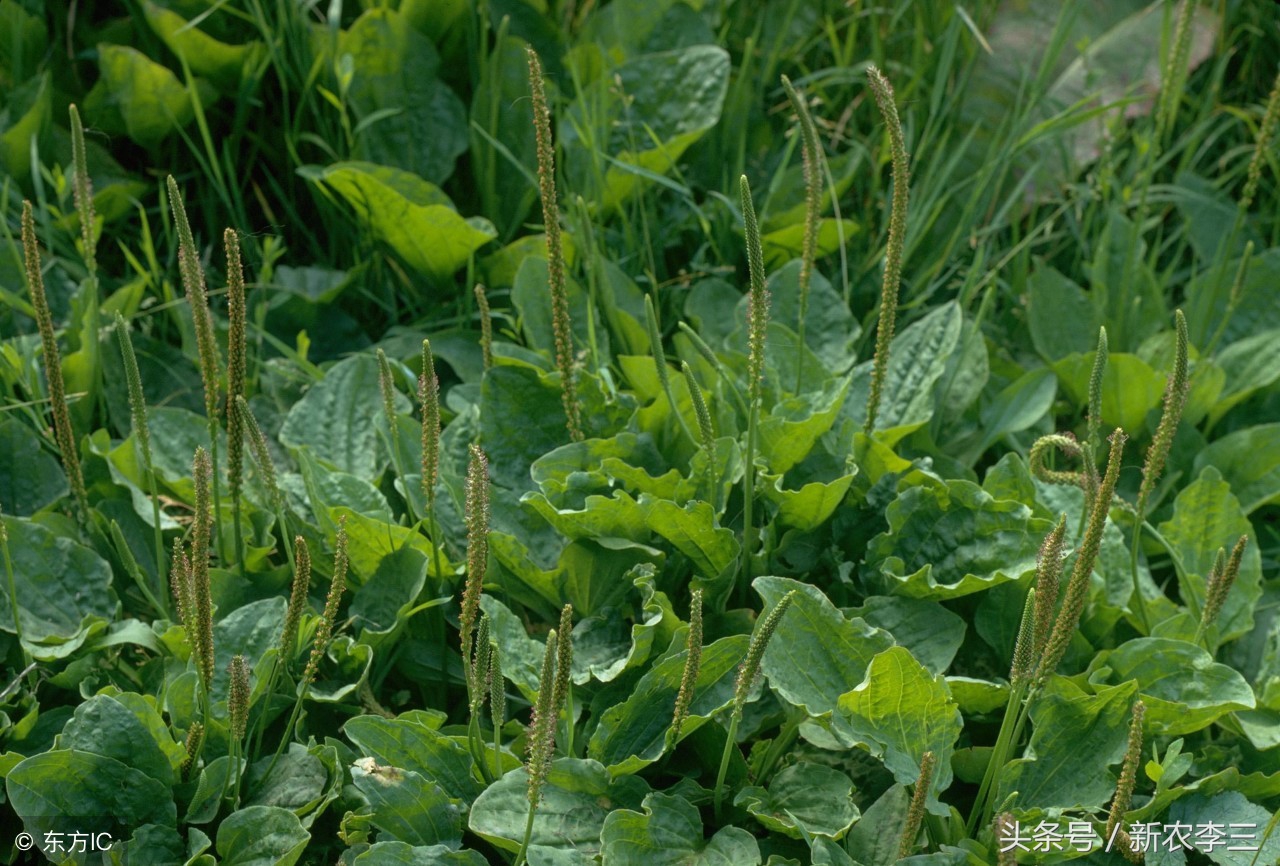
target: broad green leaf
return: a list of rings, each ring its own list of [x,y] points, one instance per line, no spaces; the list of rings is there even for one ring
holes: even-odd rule
[[[897,861],[900,842],[904,830],[911,797],[904,785],[895,784],[888,787],[880,797],[868,807],[843,842],[844,848],[839,850],[841,854],[848,850],[843,859],[834,851],[838,846],[831,844],[820,844],[825,840],[814,840],[820,843],[814,846],[814,864],[826,863],[835,866],[890,863]]]
[[[406,547],[384,556],[378,566],[353,596],[348,614],[355,619],[354,626],[372,633],[389,633],[401,623],[403,618],[414,606],[426,582],[429,558],[419,551]]]
[[[814,717],[829,713],[842,695],[862,682],[873,656],[893,645],[892,636],[858,618],[846,618],[816,586],[787,578],[763,576],[752,583],[770,609],[791,590],[798,592],[766,649],[761,668],[770,685],[784,700],[802,707]]]
[[[822,274],[815,272],[811,275],[808,304],[805,319],[805,345],[819,357],[830,372],[836,374],[845,373],[856,361],[856,343],[861,331],[859,324],[832,285]],[[767,283],[771,301],[769,318],[784,325],[798,333],[799,305],[798,288],[800,265],[799,259],[789,262],[770,274]],[[739,304],[744,322],[746,300],[745,294]],[[846,236],[853,233],[847,227]],[[793,384],[785,383],[789,391]]]
[[[1032,733],[1028,757],[1012,761],[1001,769],[998,798],[1002,803],[1012,791],[1018,792],[1018,806],[1024,808],[1101,808],[1115,792],[1115,776],[1108,768],[1122,760],[1126,745],[1132,703],[1137,697],[1135,684],[1129,683],[1095,689],[1096,694],[1087,694],[1065,678],[1053,677],[1031,707]]]
[[[590,854],[599,853],[601,844],[601,830],[608,815],[620,809],[637,806],[648,791],[648,785],[633,775],[612,780],[602,765],[593,760],[562,758],[555,760],[542,790],[542,797],[533,822],[532,843],[562,849],[575,849]],[[473,803],[469,818],[469,828],[499,848],[516,852],[523,837],[529,809],[527,772],[523,767],[509,772],[486,789]]]
[[[342,471],[366,480],[374,478],[387,459],[378,444],[374,419],[382,411],[377,362],[371,355],[358,355],[338,363],[290,409],[279,434],[280,442],[292,447],[310,447],[316,456]],[[407,413],[411,407],[407,399],[398,393],[394,401],[398,412]]]
[[[49,39],[44,19],[24,8],[24,4],[15,0],[0,0],[0,70],[10,82],[24,80],[35,71],[48,46]]]
[[[278,647],[284,624],[287,602],[284,597],[276,596],[252,602],[222,616],[215,622],[213,630],[215,658],[214,678],[210,684],[210,695],[216,702],[227,698],[230,680],[228,669],[233,656],[239,654],[247,656],[259,680],[267,673],[263,658],[269,650]]]
[[[1280,502],[1280,422],[1244,428],[1217,439],[1195,455],[1194,473],[1198,476],[1205,466],[1212,465],[1221,473],[1246,516],[1261,506]]]
[[[0,135],[0,163],[14,178],[27,178],[31,171],[32,144],[47,139],[52,105],[52,87],[49,74],[46,72],[10,90],[7,94],[6,117],[0,123],[7,127]]]
[[[310,839],[310,835],[293,812],[282,808],[266,806],[251,806],[231,813],[219,826],[217,834],[217,852],[221,855],[220,866],[292,866],[297,863]]]
[[[901,785],[915,784],[919,776],[921,759],[926,751],[933,752],[936,763],[927,801],[927,809],[934,814],[947,814],[948,809],[936,796],[948,788],[952,782],[951,757],[963,725],[959,709],[951,697],[943,677],[931,675],[904,647],[893,647],[872,658],[864,682],[839,698],[833,720],[833,730],[849,745],[861,743],[882,760]]]
[[[850,615],[861,618],[874,627],[889,633],[897,645],[906,647],[917,660],[933,674],[943,673],[950,665],[963,641],[966,630],[965,620],[937,602],[890,596],[872,596],[865,599],[861,607],[846,611]]]
[[[1009,580],[1015,580],[1035,569],[1036,555],[1045,535],[1053,528],[1049,521],[1032,516],[1031,508],[1014,500],[997,500],[973,482],[960,480],[938,483],[933,481],[904,489],[885,511],[890,529],[873,538],[867,548],[867,564],[879,574],[881,587],[888,593],[940,601],[972,593]]]
[[[380,765],[372,758],[362,758],[355,761],[350,770],[352,782],[374,809],[371,822],[381,831],[380,836],[388,841],[402,841],[414,845],[444,844],[454,846],[460,844],[462,824],[459,810],[440,786],[412,770]]]
[[[58,748],[70,749],[114,759],[143,773],[167,787],[174,784],[175,776],[171,761],[154,734],[132,710],[113,698],[98,694],[76,707],[74,714],[63,729],[58,741]],[[172,737],[162,727],[160,733],[172,747]]]
[[[1194,611],[1203,605],[1206,582],[1220,547],[1230,551],[1240,537],[1246,535],[1250,537],[1237,578],[1217,618],[1215,628],[1221,644],[1247,633],[1254,624],[1253,607],[1262,594],[1261,554],[1255,540],[1257,536],[1239,503],[1217,469],[1210,465],[1202,469],[1196,480],[1182,490],[1175,500],[1173,516],[1159,527],[1162,536],[1173,548],[1184,573],[1184,580],[1194,593]]]
[[[472,758],[467,750],[452,739],[430,728],[421,721],[407,714],[395,719],[388,719],[372,715],[362,715],[349,720],[343,729],[348,738],[379,764],[416,772],[423,778],[440,786],[450,797],[467,802],[473,801],[483,788],[472,776]]]
[[[663,754],[688,653],[680,652],[659,662],[642,676],[626,700],[605,710],[588,744],[588,755],[606,766],[615,777],[635,773],[658,760]],[[745,656],[749,639],[747,635],[735,635],[718,640],[703,649],[689,717],[682,727],[682,737],[691,733],[732,701],[737,669]]]
[[[707,579],[714,580],[736,560],[739,550],[737,538],[729,529],[719,526],[712,505],[700,500],[692,502],[682,507],[673,502],[641,496],[640,505],[647,506],[646,517],[652,530],[689,558],[698,572]]]
[[[1166,375],[1162,372],[1158,372],[1136,355],[1113,352],[1109,354],[1102,384],[1101,425],[1107,430],[1119,427],[1134,434],[1143,429],[1148,413],[1159,405],[1165,388]],[[1070,399],[1075,403],[1082,406],[1087,404],[1090,377],[1095,353],[1091,352],[1086,354],[1073,354],[1053,364],[1052,368]]]
[[[324,801],[326,791],[332,797],[338,794],[342,779],[336,751],[332,746],[314,746],[309,749],[298,743],[291,743],[272,768],[272,758],[265,755],[252,765],[245,777],[245,791],[250,793],[242,801],[243,806],[261,805],[285,808],[302,817]],[[324,755],[326,751],[335,772],[331,772],[319,755]],[[309,826],[309,821],[304,821],[304,826]],[[264,775],[270,769],[270,775]]]
[[[25,642],[32,644],[57,644],[71,639],[82,633],[87,618],[94,617],[110,620],[117,608],[111,590],[112,575],[110,566],[91,549],[59,536],[40,525],[23,519],[3,517],[19,607],[19,618]],[[8,591],[0,594],[0,630],[13,631],[13,619]]]
[[[355,212],[362,225],[367,225],[374,237],[388,245],[411,267],[435,281],[444,282],[468,261],[472,254],[496,236],[496,232],[488,221],[478,217],[468,219],[461,216],[446,196],[432,185],[407,171],[363,162],[338,162],[325,167],[307,166],[298,170],[304,177],[326,185],[340,195]]]
[[[777,507],[776,519],[780,524],[810,533],[826,522],[843,500],[854,478],[855,473],[843,474],[830,481],[813,481],[805,484],[798,490],[784,488],[784,476],[761,473],[760,477],[765,483],[757,489],[760,494]]]
[[[378,842],[352,860],[353,866],[487,866],[487,861],[479,852],[472,850],[454,850],[445,845],[413,846],[403,842]]]
[[[174,54],[183,59],[195,74],[207,77],[226,90],[235,90],[248,66],[256,62],[263,51],[263,44],[258,41],[236,45],[229,44],[215,39],[194,26],[180,15],[149,0],[144,0],[143,11],[147,24]]]
[[[1225,714],[1238,710],[1253,709],[1256,704],[1253,691],[1237,670],[1213,660],[1213,656],[1199,647],[1185,641],[1162,638],[1139,638],[1128,641],[1113,651],[1100,653],[1091,664],[1090,683],[1122,683],[1135,680],[1146,707],[1145,725],[1167,736],[1178,736],[1203,729]]]
[[[719,120],[728,85],[731,62],[728,52],[715,45],[699,45],[681,49],[640,56],[611,70],[583,89],[561,121],[559,138],[569,152],[570,184],[573,189],[594,190],[592,198],[605,212],[615,209],[648,183],[668,173],[683,153]],[[600,159],[599,150],[610,163],[605,168],[603,189],[585,169]],[[603,140],[584,140],[584,136],[600,136]]]
[[[1229,411],[1233,406],[1275,383],[1280,377],[1280,328],[1275,328],[1245,338],[1229,345],[1217,355],[1216,361],[1226,374],[1226,384],[1224,390],[1210,412],[1210,422],[1214,423]]]
[[[946,680],[952,696],[965,716],[989,714],[1006,706],[1010,687],[1004,683],[998,683],[961,676],[947,676]]]
[[[78,751],[61,749],[35,755],[24,760],[11,770],[6,777],[6,791],[10,805],[31,832],[57,830],[69,819],[90,816],[111,821],[115,830],[112,835],[124,838],[129,829],[150,823],[176,826],[177,816],[171,788],[141,771],[110,757]]]
[[[39,439],[29,427],[14,418],[0,420],[0,507],[5,515],[27,517],[68,494],[69,486],[57,458],[42,450]]]
[[[344,56],[350,54],[353,73],[347,98],[361,122],[381,112],[391,112],[377,117],[357,135],[356,155],[371,162],[403,169],[441,185],[452,175],[455,159],[468,148],[466,108],[454,92],[436,77],[441,65],[434,43],[414,28],[406,15],[384,8],[371,8],[359,17],[338,40],[339,64],[345,63]]]
[[[805,228],[803,223],[794,223],[785,227],[764,233],[761,237],[764,258],[767,269],[783,267],[789,262],[796,261],[803,251]],[[816,257],[820,259],[839,251],[842,239],[847,240],[860,232],[861,227],[855,220],[843,218],[839,219],[824,217],[818,220],[815,247]]]
[[[497,598],[486,593],[480,597],[481,610],[489,617],[491,638],[499,647],[504,676],[517,686],[528,699],[533,700],[539,689],[540,669],[545,643],[530,638],[521,620]]]
[[[728,826],[718,829],[710,839],[705,839],[702,821],[697,809],[681,797],[658,793],[646,796],[642,805],[643,813],[622,809],[610,813],[601,832],[602,866],[738,866],[756,866],[762,862],[756,839],[740,827]]]
[[[1020,377],[996,395],[992,402],[983,407],[980,418],[984,434],[979,451],[985,451],[1004,435],[1022,431],[1034,425],[1049,412],[1057,393],[1057,382],[1052,372],[1045,368],[1036,368]]]
[[[524,260],[517,272],[511,294],[511,300],[518,315],[526,346],[538,350],[552,360],[556,357],[552,302],[549,286],[548,261],[543,257],[529,257]],[[608,330],[604,328],[597,311],[587,294],[575,280],[567,279],[566,286],[573,339],[576,346],[588,348],[593,333],[603,363],[610,357]]]
[[[758,428],[759,448],[770,470],[779,474],[785,473],[808,455],[816,443],[834,424],[849,391],[850,378],[844,377],[829,381],[824,388],[779,402],[760,420]]]
[[[1045,265],[1035,269],[1027,278],[1028,306],[1027,317],[1031,338],[1037,352],[1046,360],[1052,363],[1075,353],[1089,353],[1096,347],[1101,322],[1092,301],[1081,287],[1053,267]]]
[[[1196,792],[1178,800],[1169,809],[1166,824],[1181,824],[1197,828],[1199,835],[1191,840],[1212,862],[1221,866],[1259,866],[1259,864],[1280,862],[1280,836],[1274,833],[1264,842],[1264,834],[1274,816],[1267,809],[1251,801],[1240,791],[1226,791],[1212,795]],[[1206,844],[1213,835],[1202,831],[1207,826],[1223,829],[1222,845],[1212,846]]]
[[[1206,346],[1220,323],[1226,319],[1221,345],[1230,346],[1250,336],[1280,327],[1280,310],[1274,302],[1274,288],[1280,275],[1280,247],[1273,247],[1252,256],[1233,311],[1228,319],[1228,307],[1233,279],[1241,263],[1238,254],[1227,262],[1203,269],[1187,284],[1186,295],[1188,302],[1186,313],[1191,342],[1198,347]]]
[[[495,485],[522,492],[532,487],[529,469],[535,460],[569,440],[558,381],[529,367],[501,365],[487,371],[482,384],[480,414],[480,444],[490,461],[490,473]],[[521,419],[519,424],[509,423],[514,418]]]
[[[166,67],[153,61],[137,49],[123,45],[99,44],[97,49],[100,75],[98,82],[86,97],[84,106],[86,121],[108,133],[123,133],[146,149],[153,149],[174,132],[188,124],[195,116],[190,92],[180,79]]]
[[[802,838],[802,832],[808,836],[824,836],[839,840],[861,815],[852,800],[853,784],[845,773],[820,764],[801,762],[787,767],[776,774],[770,781],[767,789],[753,786],[740,790],[733,804],[746,808],[767,829],[783,833],[793,838]]]
[[[424,557],[429,568],[433,568],[433,552],[429,539],[412,529],[394,524],[382,519],[360,514],[347,508],[336,508],[332,513],[332,521],[336,524],[337,519],[345,516],[348,541],[348,554],[350,565],[349,588],[359,589],[375,575],[389,557],[407,557],[406,550]],[[413,559],[400,559],[401,563],[414,564]]]
[[[932,387],[942,374],[960,336],[962,316],[959,306],[953,301],[941,306],[907,328],[892,341],[883,395],[877,422],[877,429],[885,431],[903,427],[915,427],[932,417],[933,409],[931,402]]]

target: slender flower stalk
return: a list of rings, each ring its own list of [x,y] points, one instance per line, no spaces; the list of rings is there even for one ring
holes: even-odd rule
[[[660,327],[651,295],[645,295],[645,322],[651,349],[660,386],[667,399],[670,409],[688,438],[696,444],[697,440],[680,412],[673,393],[665,354],[662,343]]]
[[[395,399],[397,395],[391,366],[383,349],[379,348],[376,352],[376,358],[379,371],[379,386],[382,399],[384,415],[387,423],[392,464],[397,477],[402,483],[405,494],[405,500],[410,520],[416,523],[417,519],[412,501],[408,495],[407,474],[403,461],[398,416],[395,405]]]
[[[122,357],[129,400],[132,430],[136,449],[145,477],[152,507],[153,543],[157,577],[162,580],[164,572],[164,547],[158,491],[153,462],[146,403],[136,356],[127,324],[118,311],[115,315],[115,330]]]
[[[501,775],[501,733],[506,721],[506,703],[505,682],[502,668],[500,646],[495,642],[490,645],[488,676],[488,683],[491,721],[493,730],[493,751],[494,759],[493,776],[496,778]]]
[[[702,648],[703,628],[702,603],[703,594],[701,589],[693,591],[690,603],[690,615],[689,630],[686,643],[686,658],[680,686],[675,705],[669,739],[669,743],[673,745],[678,742],[683,725],[688,718],[694,695],[699,672]]]
[[[433,353],[428,339],[423,339],[421,357],[422,370],[418,383],[418,395],[422,413],[420,482],[426,505],[427,529],[431,538],[433,563],[435,574],[438,578],[444,578],[445,572],[443,554],[444,538],[436,519],[436,488],[438,483],[441,428],[440,411],[439,382],[435,369]]]
[[[170,563],[170,581],[177,614],[186,631],[194,656],[197,644],[196,630],[194,626],[194,603],[192,591],[189,560],[180,539],[175,539]]]
[[[1220,547],[1217,559],[1206,584],[1205,601],[1194,642],[1199,643],[1205,638],[1209,628],[1213,625],[1223,608],[1241,568],[1244,554],[1248,541],[1248,536],[1241,536],[1233,547],[1229,560]]]
[[[193,721],[188,729],[184,742],[185,754],[180,770],[181,779],[185,781],[189,779],[192,771],[195,767],[203,745],[205,729],[203,724],[198,721]]]
[[[749,586],[751,577],[751,562],[755,549],[756,534],[754,524],[755,451],[758,421],[763,395],[764,354],[769,312],[769,293],[767,289],[760,234],[748,181],[745,175],[740,178],[740,195],[748,260],[750,285],[748,299],[748,424],[745,454],[742,558],[743,566],[743,577],[740,587]]]
[[[540,673],[539,688],[533,710],[530,728],[527,738],[527,756],[526,767],[528,779],[527,794],[529,808],[523,840],[515,861],[515,866],[524,866],[531,837],[534,818],[553,759],[555,747],[556,723],[560,708],[553,700],[557,692],[557,657],[559,653],[559,638],[556,630],[552,629],[548,634]]]
[[[933,751],[926,751],[922,756],[920,767],[920,774],[914,788],[899,848],[899,859],[909,857],[913,851],[924,819],[927,796],[931,784],[936,761]]]
[[[1175,348],[1174,367],[1168,379],[1164,397],[1162,414],[1152,442],[1147,451],[1137,503],[1139,522],[1146,513],[1146,506],[1165,465],[1178,424],[1181,418],[1189,391],[1188,370],[1188,335],[1186,322],[1181,310],[1176,310],[1175,315]]]
[[[1037,592],[1034,587],[1027,593],[1016,638],[1010,673],[1010,683],[1020,684],[1030,679],[1034,665],[1035,609]]]
[[[469,709],[473,720],[478,725],[478,720],[488,695],[487,685],[491,660],[490,620],[487,614],[481,613],[475,635],[475,648],[472,668],[478,685],[482,679],[487,686],[483,688],[477,687],[469,698]]]
[[[1064,655],[1076,630],[1087,599],[1091,576],[1099,554],[1103,533],[1119,473],[1126,436],[1118,427],[1110,438],[1111,447],[1106,472],[1099,489],[1099,493],[1091,509],[1084,536],[1065,592],[1061,609],[1036,669],[1035,682],[1040,683],[1056,670]]]
[[[349,566],[346,518],[344,514],[339,518],[335,541],[335,551],[333,571],[324,607],[317,627],[308,661],[299,680],[293,708],[274,756],[263,777],[268,777],[290,741],[305,698],[316,675],[331,641],[341,599],[346,589],[347,574]],[[306,564],[311,565],[309,556]]]
[[[1055,433],[1042,436],[1034,442],[1028,456],[1028,469],[1034,477],[1047,483],[1071,485],[1081,487],[1086,493],[1085,509],[1090,509],[1094,497],[1089,495],[1091,487],[1096,488],[1096,479],[1092,479],[1091,465],[1079,443],[1071,433]],[[1055,449],[1074,459],[1082,460],[1084,468],[1079,473],[1052,469],[1048,467],[1048,456]]]
[[[242,771],[245,762],[244,755],[244,742],[250,707],[250,670],[247,658],[243,655],[237,654],[231,659],[228,669],[229,682],[228,699],[228,720],[230,739],[230,758],[234,769],[232,776],[224,781],[224,797],[226,796],[225,785],[229,781],[234,805],[238,805]]]
[[[1141,854],[1132,850],[1134,846],[1123,828],[1123,819],[1130,806],[1137,779],[1137,772],[1142,753],[1143,739],[1142,726],[1146,705],[1140,700],[1133,703],[1127,746],[1115,794],[1110,807],[1105,835],[1108,845],[1112,847],[1118,842],[1122,854],[1132,862],[1142,862]],[[1139,854],[1135,860],[1134,853]]]
[[[433,511],[436,497],[436,486],[439,474],[439,454],[441,430],[439,396],[439,381],[436,373],[433,354],[429,340],[424,339],[422,345],[422,372],[419,378],[418,394],[422,409],[421,476],[422,492],[427,503],[429,513]],[[438,543],[434,536],[433,543]]]
[[[85,313],[93,335],[100,333],[102,323],[100,310],[96,252],[97,238],[97,218],[93,198],[93,186],[89,175],[83,126],[76,106],[72,103],[69,107],[69,120],[72,143],[73,197],[81,232],[80,247],[87,274],[82,296],[87,301]],[[103,366],[99,361],[96,337],[83,347],[89,359],[90,373],[90,394],[102,395]]]
[[[73,196],[80,224],[82,248],[81,252],[95,292],[97,284],[96,239],[96,215],[93,200],[93,189],[87,166],[87,157],[83,127],[76,104],[69,105],[70,126],[72,143],[73,184]]]
[[[1172,43],[1172,49],[1167,57],[1161,80],[1161,89],[1156,118],[1157,139],[1162,139],[1175,121],[1185,82],[1192,35],[1191,20],[1196,4],[1196,0],[1183,0],[1176,23]]]
[[[475,693],[476,683],[471,664],[473,628],[479,607],[488,560],[488,535],[490,518],[488,460],[479,446],[471,444],[466,487],[465,518],[468,544],[467,557],[467,575],[461,604],[460,625],[461,646],[468,697]]]
[[[89,514],[87,495],[79,459],[79,453],[68,408],[60,354],[56,340],[52,318],[46,295],[31,203],[24,200],[21,219],[21,230],[27,288],[34,308],[43,351],[43,359],[54,424],[54,435],[80,520],[87,525]]]
[[[218,421],[221,404],[220,393],[220,364],[212,316],[209,308],[205,279],[184,205],[176,181],[169,175],[168,188],[170,203],[179,240],[179,267],[193,321],[205,401],[205,407],[211,447],[210,460],[212,468],[214,512],[221,516],[220,495],[218,484]]]
[[[249,447],[249,452],[257,469],[262,485],[266,490],[271,505],[275,514],[278,532],[291,572],[295,569],[293,549],[284,541],[288,536],[287,514],[283,496],[278,486],[276,469],[264,434],[244,397],[238,395],[231,410],[239,419],[241,432]]]
[[[346,519],[344,514],[339,520],[335,544],[335,556],[333,573],[310,656],[302,677],[302,689],[304,693],[314,678],[331,640],[340,602],[346,588],[346,579],[349,561],[347,551],[348,538],[345,526]]]
[[[193,463],[193,477],[195,492],[195,515],[191,530],[190,574],[191,598],[198,640],[199,655],[197,662],[206,696],[213,680],[215,659],[212,628],[212,604],[209,571],[209,559],[212,524],[210,508],[210,489],[212,478],[212,465],[208,454],[203,447],[197,447]]]
[[[492,351],[493,339],[491,310],[487,297],[485,287],[481,284],[477,283],[474,288],[474,294],[476,299],[481,330],[481,343],[483,363],[483,368],[488,371],[493,365],[493,358]]]
[[[281,673],[289,668],[297,654],[297,641],[302,615],[307,607],[307,597],[310,587],[312,564],[308,546],[302,536],[297,535],[294,542],[293,576],[284,625],[265,693],[267,697],[267,704],[260,713],[255,728],[255,754],[259,751],[266,724],[269,706]]]
[[[736,745],[737,732],[749,693],[758,675],[765,651],[782,618],[794,600],[797,591],[793,590],[782,597],[766,617],[762,620],[751,639],[746,656],[739,668],[731,708],[730,722],[714,791],[714,810],[718,819],[720,814],[724,783],[730,759],[731,751]]]
[[[1102,390],[1105,372],[1109,357],[1108,337],[1105,327],[1100,327],[1096,351],[1089,381],[1087,421],[1088,426],[1087,443],[1091,457],[1095,456],[1100,443],[1100,435]]]
[[[573,655],[572,636],[573,623],[572,619],[573,609],[572,604],[566,604],[562,607],[558,628],[557,662],[556,669],[557,673],[552,700],[558,712],[563,708],[566,712],[565,754],[572,756],[573,752],[574,722],[572,680],[571,676]]]
[[[908,155],[891,85],[878,69],[873,66],[867,69],[868,83],[887,128],[890,140],[893,186],[889,226],[875,351],[864,433],[869,436],[874,430],[888,368],[890,347],[893,336],[898,302],[907,217],[909,182]]]
[[[1031,655],[1033,662],[1041,657],[1048,643],[1054,623],[1064,561],[1066,518],[1065,513],[1041,545],[1037,561],[1037,574],[1035,588],[1034,629]]]
[[[549,287],[552,303],[552,319],[555,341],[557,367],[561,375],[562,396],[570,439],[580,442],[583,438],[581,410],[577,397],[574,376],[574,355],[569,305],[566,283],[566,269],[562,245],[555,177],[554,149],[551,136],[550,113],[547,103],[541,65],[537,53],[530,47],[527,51],[532,99],[539,186],[547,244]]]
[[[1201,355],[1212,356],[1228,324],[1234,316],[1240,300],[1245,282],[1247,278],[1254,252],[1254,241],[1250,240],[1246,243],[1229,291],[1226,309],[1218,325]]]
[[[997,861],[997,866],[1017,866],[1016,855],[1018,833],[1015,819],[1011,813],[1005,812],[999,814],[994,821],[994,839],[996,847]]]
[[[250,673],[247,657],[237,653],[231,660],[228,667],[229,681],[229,690],[228,705],[230,734],[233,741],[238,742],[243,740],[247,726],[250,692]]]
[[[282,665],[287,666],[292,660],[296,652],[296,646],[302,615],[307,606],[307,597],[311,582],[312,564],[308,546],[303,536],[297,535],[294,542],[295,554],[295,563],[290,595],[286,612],[285,622],[279,646],[279,655]]]
[[[812,271],[815,264],[822,192],[821,149],[816,129],[807,105],[788,77],[783,74],[781,82],[798,119],[801,137],[803,174],[805,186],[805,215],[802,245],[801,266],[798,279],[797,368],[795,393],[800,393],[802,386],[806,320]]]
[[[234,546],[241,578],[245,576],[245,551],[241,521],[241,499],[243,476],[243,417],[235,409],[236,402],[245,397],[247,364],[247,314],[245,281],[238,234],[229,227],[224,233],[224,245],[226,253],[228,288],[228,348],[227,401],[228,484],[232,501]]]
[[[1254,151],[1247,170],[1246,181],[1239,200],[1239,208],[1242,212],[1249,211],[1261,180],[1262,167],[1280,119],[1280,73],[1278,71],[1269,94],[1266,109],[1258,130]]]
[[[1162,413],[1156,432],[1146,454],[1137,501],[1130,561],[1134,605],[1143,628],[1149,633],[1151,625],[1139,579],[1138,560],[1142,529],[1150,496],[1163,470],[1184,409],[1189,391],[1188,370],[1188,336],[1185,318],[1180,309],[1174,312],[1176,332],[1174,366],[1167,383]]]
[[[709,409],[701,389],[688,363],[682,360],[681,367],[694,408],[701,446],[706,459],[705,475],[708,489],[707,495],[714,508],[716,504],[716,468],[715,464],[716,452],[715,433]]]

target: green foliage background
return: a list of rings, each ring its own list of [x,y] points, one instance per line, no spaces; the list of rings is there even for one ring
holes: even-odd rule
[[[573,683],[528,849],[529,863],[895,863],[916,787],[925,812],[903,862],[994,864],[1001,856],[990,813],[1006,810],[1024,826],[1105,825],[1125,756],[1133,701],[1146,706],[1129,823],[1252,823],[1260,865],[1280,859],[1280,584],[1280,226],[1274,134],[1280,33],[1270,2],[1230,0],[1194,9],[1161,2],[850,3],[827,0],[123,0],[0,0],[0,492],[9,593],[0,593],[0,861],[21,863],[14,834],[102,827],[132,864],[473,864],[516,860],[529,810],[525,745],[548,631],[572,604]],[[182,293],[166,175],[181,189],[208,281],[218,343],[229,348],[221,231],[238,231],[248,275],[247,404],[263,428],[284,500],[277,508],[256,461],[233,511],[225,468],[210,575],[217,671],[203,712],[192,644],[167,588],[173,542],[191,535],[196,448],[227,454],[228,417],[208,425],[191,308]],[[1077,633],[1003,753],[1003,720],[1024,704],[1009,678],[1020,620],[1044,538],[1065,513],[1068,552],[1080,545],[1089,509],[1084,492],[1028,465],[1033,442],[1059,431],[1089,443],[1090,378],[1101,326],[1110,344],[1096,422],[1130,436]],[[503,662],[506,725],[469,713],[459,643],[459,597],[467,577],[466,468],[473,442],[489,457],[491,511],[481,607]],[[583,442],[566,430],[538,188],[526,46],[541,55],[551,104]],[[891,193],[889,137],[866,84],[870,64],[893,82],[911,164],[902,287],[875,431],[865,435]],[[79,520],[50,424],[47,374],[18,235],[21,201],[32,200],[90,513]],[[738,182],[753,188],[771,301],[760,406],[748,408],[747,265]],[[794,81],[816,122],[824,160],[816,270],[805,301],[799,284],[806,203],[800,137],[779,76]],[[1174,310],[1187,317],[1191,379],[1168,459],[1140,522],[1133,513],[1175,360]],[[336,624],[294,729],[286,724],[325,599],[343,520],[351,565]],[[422,339],[434,349],[444,424],[432,520],[420,478]],[[69,104],[84,116],[96,214],[94,272],[73,201]],[[113,314],[132,335],[148,410],[155,487],[139,452]],[[281,658],[295,533],[316,560],[295,658]],[[744,707],[732,722],[737,671],[762,614],[790,597]],[[1248,536],[1236,583],[1211,626],[1198,629],[1217,552]],[[700,666],[679,738],[668,734],[687,659],[693,591],[706,603]],[[227,665],[242,653],[252,668],[248,743],[232,748]],[[1252,852],[1149,852],[1147,862],[1248,864]],[[1116,852],[1020,852],[1016,862],[1125,862]],[[486,361],[474,284],[485,285],[495,335]],[[202,757],[185,771],[183,738],[203,719]],[[379,390],[379,349],[395,383],[389,422]],[[713,437],[700,441],[691,383],[707,402]],[[928,785],[917,784],[925,751],[938,761]],[[647,332],[646,299],[653,304],[660,345]],[[1054,469],[1085,470],[1060,452]]]

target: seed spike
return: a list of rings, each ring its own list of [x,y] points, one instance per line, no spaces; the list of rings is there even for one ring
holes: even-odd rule
[[[909,179],[908,155],[891,85],[878,69],[873,66],[867,69],[868,82],[887,129],[890,140],[893,186],[889,226],[875,351],[864,433],[869,436],[874,430],[888,368],[890,347],[893,336],[899,295],[907,216]]]

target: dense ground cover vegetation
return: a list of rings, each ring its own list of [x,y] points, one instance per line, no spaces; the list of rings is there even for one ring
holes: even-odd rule
[[[1280,31],[1271,3],[848,3],[825,0],[124,0],[0,0],[0,225],[0,765],[3,862],[100,862],[173,864],[734,864],[1277,863],[1280,798],[1280,212],[1277,208]],[[82,831],[111,851],[63,852]]]

